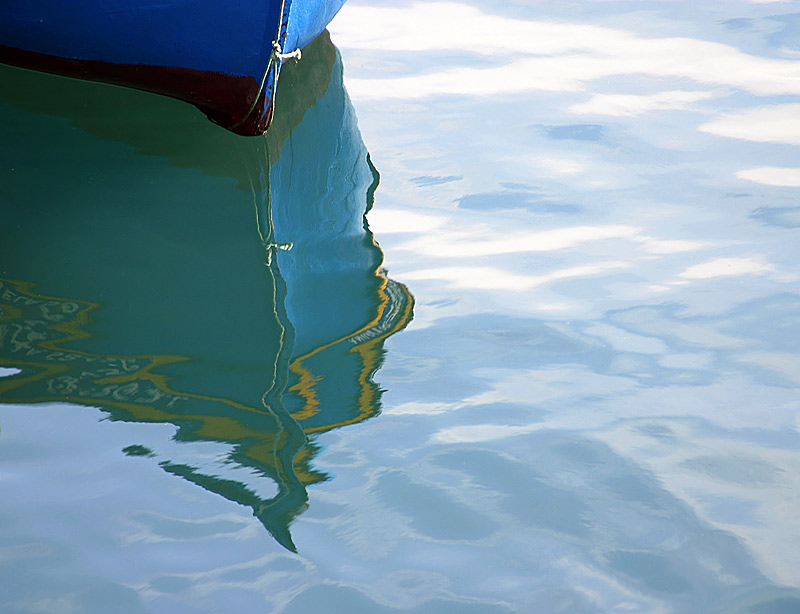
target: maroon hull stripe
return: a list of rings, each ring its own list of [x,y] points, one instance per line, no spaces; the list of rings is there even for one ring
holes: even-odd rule
[[[73,59],[27,51],[0,45],[0,62],[24,68],[65,76],[119,85],[164,95],[193,104],[206,114],[212,121],[241,135],[250,136],[262,134],[266,130],[270,109],[264,103],[265,93],[259,91],[261,85],[253,78],[185,68],[114,63],[92,60]],[[253,100],[257,94],[260,100],[253,106]],[[243,117],[252,107],[248,117]]]

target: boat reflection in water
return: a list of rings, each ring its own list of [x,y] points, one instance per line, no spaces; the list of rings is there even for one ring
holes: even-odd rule
[[[316,434],[374,417],[380,409],[380,390],[372,378],[382,361],[384,340],[411,321],[413,300],[407,290],[381,272],[382,254],[363,220],[379,178],[370,163],[342,84],[338,54],[325,33],[305,51],[302,63],[284,68],[274,124],[267,138],[238,138],[207,122],[201,114],[173,101],[114,87],[77,82],[3,67],[3,126],[0,249],[0,366],[20,371],[0,379],[0,403],[70,402],[100,407],[115,421],[173,423],[178,441],[229,443],[227,457],[206,465],[156,459],[166,471],[249,508],[284,547],[295,551],[288,525],[307,505],[306,487],[328,478],[313,467]],[[252,480],[227,477],[225,467],[248,468]],[[146,446],[132,445],[126,454],[155,456]],[[278,485],[266,495],[259,492],[264,480]]]

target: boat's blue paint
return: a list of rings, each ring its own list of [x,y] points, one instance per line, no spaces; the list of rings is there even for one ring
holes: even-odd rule
[[[4,0],[0,9],[0,43],[25,50],[63,57],[118,63],[181,67],[262,78],[280,19],[281,0],[176,0],[157,2],[150,0],[99,0],[68,3],[49,0]],[[286,0],[289,17],[288,33],[284,51],[291,51],[305,45],[323,30],[343,4],[345,0]]]
[[[285,49],[291,50],[302,48],[326,28],[329,23],[344,4],[345,0],[292,0],[289,15],[289,27],[284,45]]]
[[[79,3],[59,2],[55,0],[4,0],[0,5],[0,61],[51,72],[120,84],[174,96],[198,105],[224,125],[235,128],[247,119],[257,127],[265,123],[257,121],[268,113],[277,70],[271,71],[270,58],[275,40],[286,54],[304,46],[320,33],[341,7],[345,0],[134,0],[83,0]],[[261,89],[267,94],[255,103]]]
[[[0,43],[24,50],[62,57],[126,64],[179,67],[261,78],[280,19],[281,0],[233,0],[226,2],[195,0],[177,0],[162,2],[147,0],[95,0],[78,3],[56,2],[52,0],[5,0],[0,11]]]

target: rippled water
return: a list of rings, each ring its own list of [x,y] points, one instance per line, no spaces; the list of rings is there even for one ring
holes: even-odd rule
[[[3,613],[343,612],[800,613],[800,276],[797,265],[800,240],[800,2],[516,2],[503,7],[475,0],[469,3],[349,2],[322,38],[282,75],[277,121],[266,140],[229,136],[181,103],[134,92],[3,68],[0,76],[0,600]]]

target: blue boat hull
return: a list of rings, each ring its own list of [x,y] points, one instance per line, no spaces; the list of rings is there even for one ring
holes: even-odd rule
[[[217,123],[239,134],[252,135],[263,133],[268,126],[281,60],[275,53],[275,42],[284,54],[301,48],[322,31],[344,2],[340,0],[169,0],[155,3],[150,0],[86,0],[80,3],[63,3],[52,0],[5,0],[0,7],[0,62],[62,75],[110,83],[163,94],[194,104]]]

